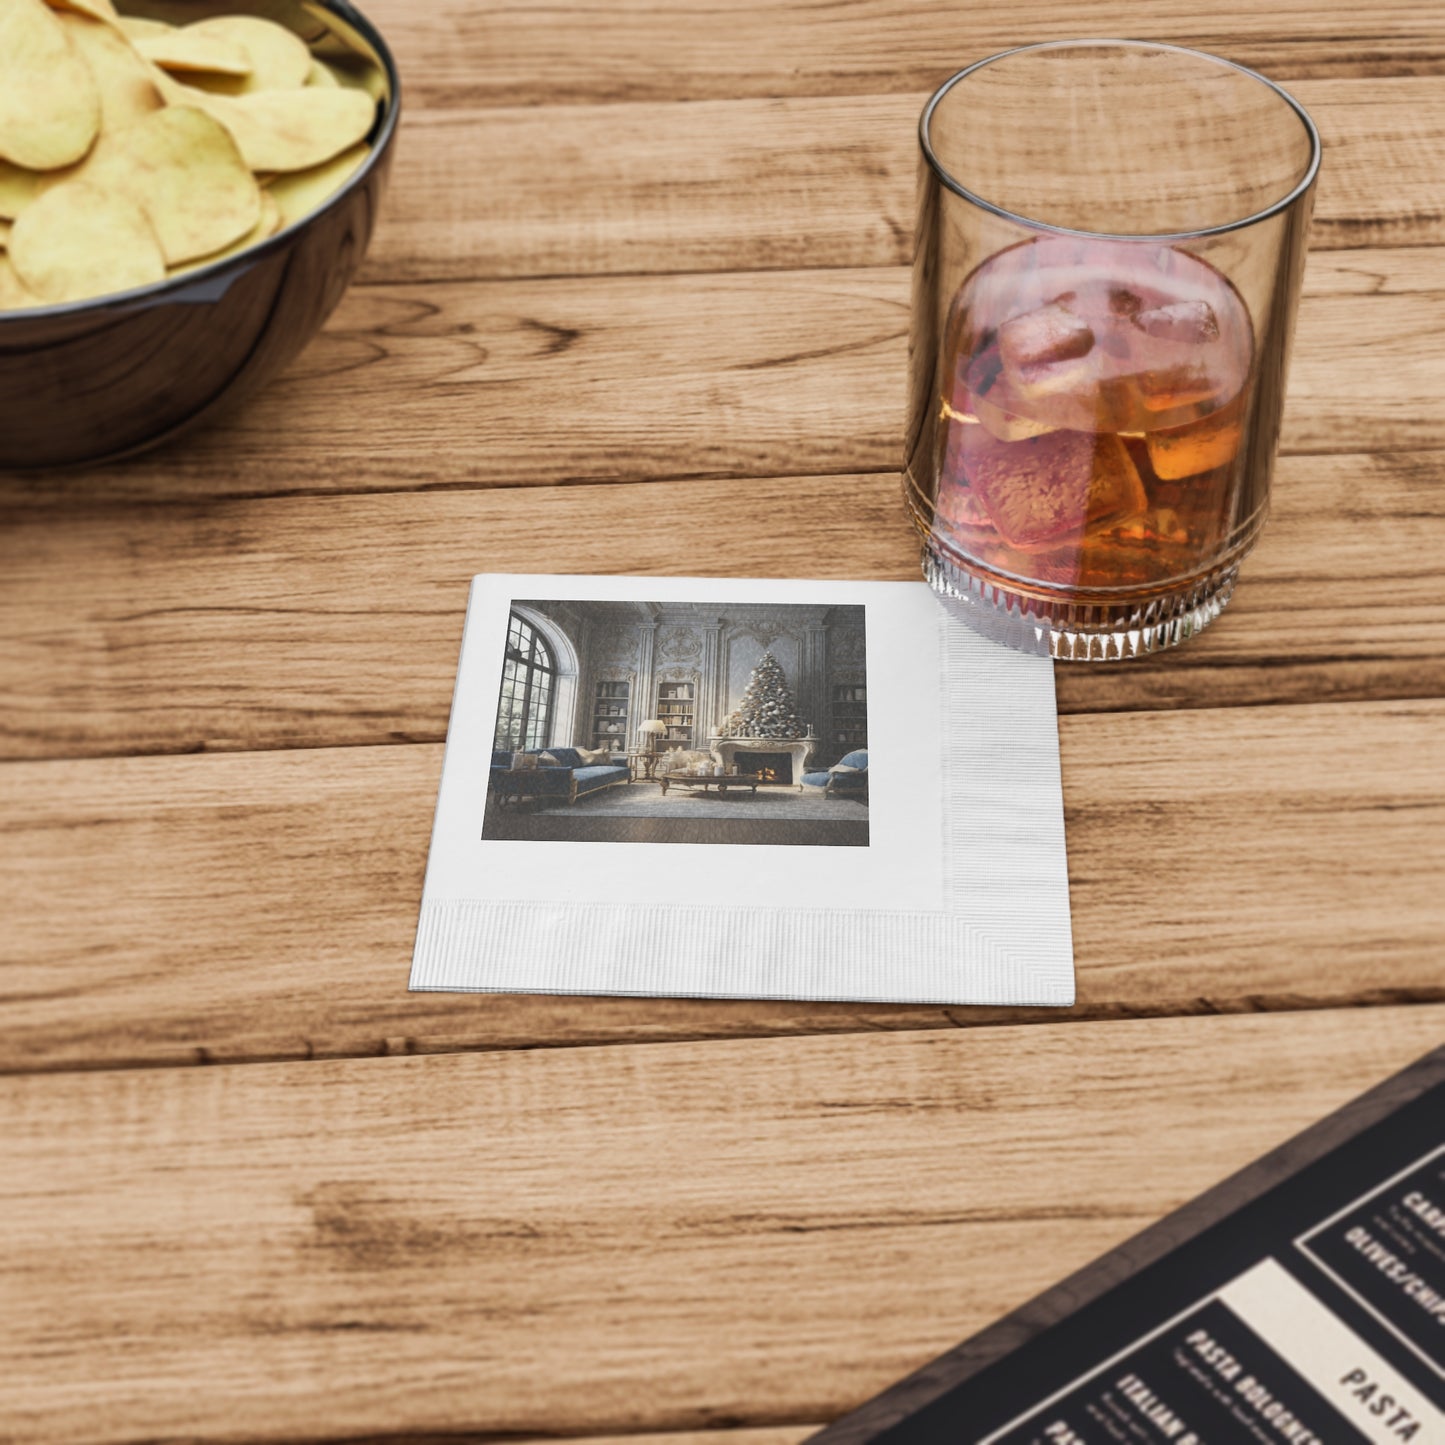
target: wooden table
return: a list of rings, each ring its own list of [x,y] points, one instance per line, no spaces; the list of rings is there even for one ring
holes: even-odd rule
[[[573,1436],[788,1445],[1437,1043],[1445,1033],[1445,167],[1445,16],[1426,0],[1169,3],[1149,10],[1152,35],[1211,48],[1284,80],[1316,116],[1327,143],[1271,523],[1226,617],[1175,656],[1058,676],[1080,1003],[1070,1012],[420,994],[404,991],[469,576],[486,569],[916,578],[898,487],[918,108],[948,70],[1003,46],[1068,33],[1135,34],[1132,5],[864,0],[840,8],[748,0],[719,9],[663,0],[553,8],[476,0],[372,0],[409,86],[395,185],[362,280],[290,374],[234,418],[154,456],[99,470],[0,480],[3,946],[0,1108],[0,1436],[27,1441],[447,1440]],[[693,549],[667,519],[726,509],[771,520]]]

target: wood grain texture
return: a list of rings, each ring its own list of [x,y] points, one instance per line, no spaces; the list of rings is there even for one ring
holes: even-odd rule
[[[0,1069],[104,1067],[879,1029],[939,1029],[1017,1019],[1304,1009],[1445,998],[1439,943],[1439,839],[1445,820],[1445,701],[1109,715],[1062,720],[1061,738],[1079,1002],[1072,1015],[1051,1011],[405,993],[441,756],[438,746],[8,765],[0,863],[9,936],[0,975],[7,1025],[0,1037]]]
[[[1056,0],[1019,7],[1004,0],[983,0],[963,11],[940,0],[856,0],[824,7],[768,4],[757,0],[727,6],[670,0],[632,0],[624,6],[589,0],[568,8],[569,27],[559,26],[556,11],[541,7],[443,0],[418,10],[407,0],[372,0],[365,9],[395,45],[410,94],[424,106],[530,105],[555,109],[581,103],[812,95],[835,96],[930,90],[957,68],[1009,46],[1073,36],[1131,36],[1139,31],[1139,11],[1124,0],[1091,0],[1087,7]],[[1149,38],[1197,46],[1287,80],[1302,76],[1437,75],[1445,65],[1445,30],[1438,7],[1423,0],[1398,0],[1361,9],[1296,0],[1261,8],[1239,0],[1210,5],[1169,0],[1149,8]]]
[[[557,569],[647,574],[917,578],[917,545],[903,513],[897,476],[882,474],[199,503],[164,507],[97,505],[13,511],[0,535],[0,603],[8,624],[0,638],[0,758],[369,744],[445,737],[468,582],[476,571],[546,572]],[[1185,648],[1122,667],[1058,669],[1060,709],[1075,712],[1440,695],[1445,689],[1445,576],[1433,561],[1445,552],[1445,452],[1283,458],[1278,469],[1274,514],[1225,618]],[[693,514],[766,518],[698,548],[678,541],[671,519]]]
[[[690,104],[577,105],[409,112],[400,136],[392,186],[363,276],[380,281],[877,266],[911,261],[917,178],[917,121],[928,91],[907,94],[703,101]],[[1310,243],[1317,249],[1438,244],[1445,239],[1445,174],[1438,162],[1445,136],[1439,77],[1391,80],[1302,80],[1291,87],[1320,126],[1324,151]]]
[[[1428,1050],[1445,1031],[1445,1007],[1267,1018],[1165,1020],[936,1034],[882,1035],[11,1079],[0,1084],[7,1248],[0,1260],[0,1416],[25,1441],[330,1440],[380,1433],[567,1434],[808,1423],[833,1417]]]
[[[826,3],[581,0],[567,11],[488,0],[362,0],[399,51],[408,99],[393,188],[364,274],[320,340],[246,410],[148,458],[64,475],[0,478],[0,1226],[0,1436],[34,1442],[450,1442],[588,1437],[597,1445],[798,1445],[816,1428],[1401,1066],[1445,1037],[1439,859],[1445,804],[1444,352],[1437,315],[1445,284],[1445,20],[1433,0],[1348,11],[1316,0],[1153,7],[1150,33],[1215,50],[1291,83],[1327,143],[1272,522],[1228,616],[1189,648],[1127,669],[1061,671],[1058,680],[1080,1004],[1070,1012],[405,993],[468,577],[482,570],[914,577],[917,553],[897,500],[918,112],[925,94],[958,64],[1027,40],[1138,30],[1124,0]],[[695,514],[765,518],[703,552],[674,523]]]
[[[10,508],[135,500],[196,501],[223,496],[268,496],[719,477],[821,475],[897,468],[902,453],[909,277],[904,267],[724,275],[623,277],[358,288],[287,376],[225,420],[152,456],[80,472],[0,476],[0,523]],[[1422,450],[1445,445],[1436,399],[1445,388],[1445,356],[1436,325],[1437,293],[1445,287],[1445,249],[1331,252],[1317,290],[1310,270],[1299,322],[1281,445],[1284,453]]]

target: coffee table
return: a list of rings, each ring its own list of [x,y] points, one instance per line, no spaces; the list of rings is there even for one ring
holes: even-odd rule
[[[761,780],[760,776],[755,774],[734,774],[718,776],[662,775],[656,778],[660,785],[662,794],[666,796],[669,786],[685,787],[694,792],[700,792],[705,795],[714,789],[719,796],[724,795],[731,789],[736,790],[747,787],[754,795]]]

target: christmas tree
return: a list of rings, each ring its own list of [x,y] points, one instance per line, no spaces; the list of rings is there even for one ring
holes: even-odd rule
[[[765,653],[753,670],[739,707],[728,719],[728,731],[735,736],[765,738],[793,739],[805,737],[808,731],[797,715],[796,704],[781,667],[770,652]]]

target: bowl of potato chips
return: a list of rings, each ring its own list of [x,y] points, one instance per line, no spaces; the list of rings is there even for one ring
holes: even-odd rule
[[[386,178],[399,110],[399,84],[393,59],[375,28],[341,0],[0,0],[0,468],[70,465],[123,455],[157,444],[255,389],[295,356],[333,311],[365,254]]]

